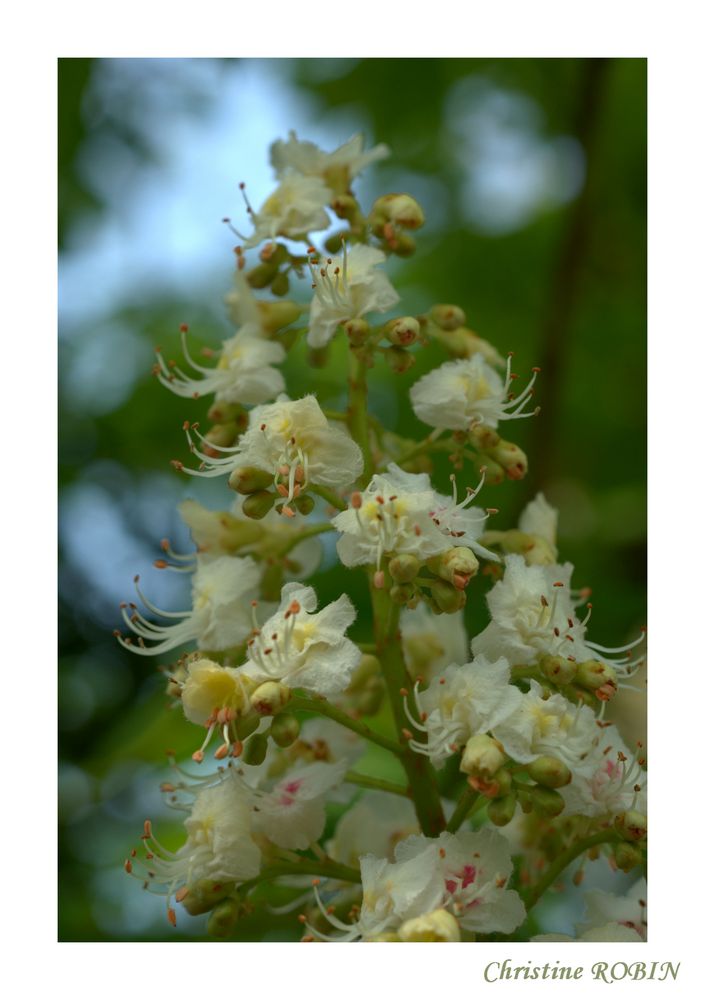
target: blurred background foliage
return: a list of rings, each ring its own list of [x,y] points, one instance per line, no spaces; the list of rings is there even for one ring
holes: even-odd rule
[[[539,488],[559,507],[561,556],[576,565],[576,584],[594,587],[593,637],[604,644],[622,644],[645,619],[646,64],[644,60],[246,59],[65,59],[59,61],[60,413],[60,937],[64,940],[146,940],[202,937],[204,920],[184,918],[175,932],[165,923],[163,899],[142,894],[120,864],[148,815],[178,844],[178,833],[159,799],[165,747],[192,750],[193,729],[164,705],[163,681],[153,660],[128,655],[113,641],[120,600],[131,599],[133,574],[141,572],[146,592],[161,606],[188,607],[185,581],[150,568],[164,535],[185,551],[190,543],[174,509],[188,495],[225,510],[232,498],[223,480],[184,480],[168,463],[187,454],[180,424],[204,416],[207,405],[179,399],[161,388],[150,374],[154,346],[178,355],[178,323],[188,322],[197,340],[214,347],[230,332],[222,300],[232,281],[232,237],[219,221],[226,215],[246,224],[237,184],[243,179],[256,206],[273,188],[267,146],[291,129],[331,150],[357,131],[392,148],[393,157],[368,171],[356,185],[363,207],[386,191],[409,191],[424,205],[428,220],[413,258],[389,264],[406,313],[422,312],[435,302],[455,302],[466,310],[470,326],[504,352],[513,350],[520,375],[541,364],[538,419],[511,425],[511,437],[529,452],[528,479],[485,490],[481,502],[501,508],[494,525],[507,528]],[[399,377],[378,366],[371,375],[370,407],[388,426],[425,434],[408,407],[407,388],[419,375],[446,359],[436,344],[420,354],[410,374]],[[339,344],[327,369],[311,370],[301,344],[284,368],[291,396],[314,390],[323,405],[344,406],[344,344]],[[369,637],[362,575],[336,567],[330,539],[316,586],[324,602],[347,590],[360,610],[356,636]],[[258,914],[244,924],[242,937],[272,940],[298,935],[290,922]],[[626,692],[618,700],[627,736],[644,738],[643,698]],[[467,616],[471,632],[483,627],[485,580],[470,588]],[[435,485],[448,486],[441,468]]]

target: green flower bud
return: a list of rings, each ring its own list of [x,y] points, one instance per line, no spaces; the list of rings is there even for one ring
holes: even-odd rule
[[[353,671],[347,691],[352,692],[362,690],[370,679],[381,675],[381,665],[379,659],[375,656],[371,654],[363,654],[358,665]]]
[[[181,900],[184,909],[192,916],[197,916],[212,910],[215,906],[224,901],[229,892],[234,889],[234,883],[221,883],[203,879],[190,886]]]
[[[499,485],[505,480],[505,470],[487,454],[480,452],[475,459],[475,465],[479,472],[484,473],[486,485]]]
[[[572,774],[570,770],[563,762],[556,758],[548,756],[542,756],[528,764],[527,769],[530,777],[538,784],[546,788],[555,789],[568,785],[572,780]]]
[[[278,271],[278,265],[271,262],[258,264],[245,274],[246,279],[251,288],[256,289],[262,289],[266,287],[272,282]]]
[[[630,810],[615,817],[615,827],[623,838],[628,841],[632,841],[636,842],[645,838],[647,831],[647,819],[645,815],[635,810]]]
[[[237,439],[240,433],[240,429],[234,422],[225,424],[217,423],[212,426],[205,435],[205,441],[217,448],[227,448],[232,446]],[[203,450],[208,451],[207,447]],[[217,450],[214,454],[218,454]]]
[[[622,871],[626,873],[632,870],[633,868],[642,863],[642,853],[639,847],[631,843],[623,842],[616,845],[614,849],[614,857],[617,867]]]
[[[370,217],[370,221],[374,226],[386,222],[391,222],[405,229],[415,230],[424,224],[425,218],[422,208],[414,198],[407,194],[390,193],[379,198],[374,203]]]
[[[397,374],[402,374],[409,370],[415,363],[415,357],[403,348],[399,347],[391,347],[386,349],[384,353],[385,359],[393,372]]]
[[[516,445],[508,441],[501,440],[499,444],[490,450],[490,454],[504,470],[507,476],[513,480],[517,480],[521,479],[526,475],[528,468],[528,459],[524,452]]]
[[[512,819],[516,809],[517,802],[516,795],[510,794],[499,798],[493,799],[488,803],[487,810],[488,817],[493,824],[497,826],[506,826]]]
[[[213,910],[207,924],[207,934],[218,939],[225,939],[229,937],[235,925],[246,910],[241,901],[233,898],[229,898],[221,901]]]
[[[291,698],[291,690],[280,682],[272,680],[260,684],[253,692],[250,699],[252,707],[256,712],[263,716],[276,714]]]
[[[260,765],[265,759],[268,747],[268,739],[267,735],[258,733],[246,741],[243,754],[243,760],[245,764],[256,766]]]
[[[407,606],[413,601],[417,594],[417,590],[414,584],[393,584],[389,591],[391,600],[395,603],[403,606]]]
[[[617,676],[615,670],[609,665],[597,660],[589,660],[578,664],[575,679],[575,683],[593,692],[601,701],[608,701],[617,691]]]
[[[325,241],[324,247],[329,254],[337,254],[342,250],[344,230],[343,232],[339,232],[332,235]]]
[[[307,493],[294,499],[293,503],[296,508],[303,516],[307,516],[314,509],[315,503],[315,499]]]
[[[208,419],[215,424],[227,424],[234,423],[239,429],[243,429],[247,426],[248,420],[248,415],[246,410],[239,404],[234,404],[215,401],[208,410]]]
[[[465,313],[459,306],[447,304],[434,305],[430,311],[429,316],[434,324],[444,331],[454,331],[464,326],[466,319]]]
[[[418,558],[412,554],[401,554],[390,560],[389,567],[390,574],[395,582],[400,583],[409,583],[416,578],[421,567],[421,564]]]
[[[392,344],[403,347],[407,347],[414,343],[419,339],[420,331],[420,324],[414,317],[407,316],[394,319],[388,322],[384,328],[384,335]]]
[[[366,320],[359,318],[355,318],[347,321],[344,325],[344,329],[350,343],[354,347],[359,347],[366,343],[370,332],[370,327]]]
[[[416,242],[412,236],[407,233],[401,232],[396,232],[392,240],[388,241],[389,248],[396,256],[404,258],[412,256],[416,249]]]
[[[274,334],[298,320],[302,312],[301,306],[289,300],[274,302],[258,302],[257,305],[260,318],[264,331],[269,334]],[[271,289],[275,294],[284,295],[288,289],[276,292],[274,282]],[[279,275],[276,281],[286,276]]]
[[[362,715],[368,716],[375,715],[380,709],[386,694],[386,687],[381,677],[369,681],[366,688],[354,697],[354,709]]]
[[[558,791],[548,788],[538,786],[532,789],[531,796],[534,805],[538,812],[548,817],[553,818],[559,815],[565,809],[565,801]]]
[[[313,348],[309,347],[307,354],[307,362],[310,367],[319,369],[323,368],[327,365],[330,355],[330,345],[326,344],[325,346]]]
[[[443,613],[453,613],[461,609],[466,604],[466,596],[463,590],[458,589],[454,586],[441,579],[433,580],[430,588],[431,596]]]
[[[288,713],[282,713],[275,716],[272,722],[270,733],[273,740],[280,747],[288,747],[298,739],[301,727],[299,721],[292,715]]]
[[[548,679],[557,685],[566,685],[572,682],[575,676],[577,669],[577,665],[575,662],[559,656],[544,655],[540,660],[540,668],[544,675]]]
[[[438,556],[433,557],[427,560],[427,565],[430,571],[451,584],[458,590],[463,590],[468,585],[469,581],[477,572],[479,568],[479,562],[472,550],[463,546],[457,546],[447,550]]]
[[[265,491],[259,491],[246,496],[242,505],[242,511],[247,517],[258,520],[266,516],[272,508],[277,498],[276,494]]]
[[[284,296],[289,292],[290,286],[289,276],[286,273],[279,271],[273,280],[270,287],[273,294],[280,297]]]
[[[336,196],[331,205],[332,208],[338,218],[353,221],[357,219],[360,213],[359,206],[355,197],[347,192]]]
[[[460,765],[460,770],[469,775],[478,775],[487,779],[496,774],[506,761],[506,756],[503,751],[502,743],[487,734],[477,734],[469,739],[464,748]]]
[[[265,490],[272,485],[274,478],[272,474],[264,470],[251,466],[242,466],[234,469],[229,478],[228,484],[230,488],[243,495],[254,494]]]
[[[471,442],[479,449],[485,452],[489,452],[501,444],[501,439],[496,430],[482,424],[473,428],[468,435]]]

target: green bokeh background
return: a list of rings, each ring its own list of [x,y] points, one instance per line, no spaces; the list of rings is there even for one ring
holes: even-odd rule
[[[520,375],[539,363],[539,418],[507,426],[531,461],[527,480],[483,491],[482,503],[500,508],[494,525],[509,528],[522,507],[540,488],[560,509],[561,557],[576,564],[575,583],[594,588],[591,637],[610,646],[629,640],[645,619],[646,64],[644,60],[404,60],[65,60],[59,62],[59,184],[61,295],[60,776],[60,937],[64,940],[166,940],[202,938],[205,922],[183,918],[175,932],[164,921],[163,900],[146,899],[120,866],[146,815],[164,816],[157,789],[166,747],[190,750],[194,734],[177,712],[166,712],[162,680],[150,659],[129,656],[111,639],[120,597],[131,599],[131,574],[142,571],[149,594],[163,584],[148,570],[164,534],[188,545],[173,508],[184,495],[224,509],[231,499],[224,481],[182,482],[168,460],[187,457],[180,424],[205,415],[206,405],[181,400],[162,389],[151,376],[150,353],[157,343],[175,357],[178,323],[188,321],[197,339],[214,347],[230,332],[221,299],[230,281],[232,240],[204,208],[200,233],[178,228],[180,215],[150,217],[148,191],[162,188],[199,218],[199,190],[208,190],[210,162],[192,156],[189,185],[180,191],[172,169],[190,127],[218,142],[226,97],[234,107],[233,141],[224,140],[232,187],[218,215],[236,214],[238,180],[270,177],[265,149],[283,130],[268,133],[267,107],[288,99],[300,138],[328,136],[327,149],[363,129],[369,143],[387,142],[394,156],[367,172],[359,188],[364,207],[386,190],[407,190],[422,201],[430,224],[418,234],[418,254],[390,267],[405,312],[421,312],[437,301],[463,306],[470,326],[504,352],[513,350]],[[370,376],[370,407],[388,426],[418,435],[425,433],[408,406],[408,385],[446,357],[434,344],[402,378],[378,366]],[[315,391],[322,405],[343,406],[345,345],[338,343],[326,370],[313,370],[301,344],[284,366],[290,396]],[[357,637],[370,635],[362,576],[327,562],[314,583],[324,602],[346,590],[360,610]],[[114,280],[125,259],[91,250],[107,231],[128,240],[130,266],[140,278],[137,294]],[[290,938],[289,922],[259,913],[243,925],[242,936],[252,940]],[[183,256],[178,280],[162,280],[139,237],[129,244],[138,217],[137,233],[163,244],[164,262]],[[618,698],[626,736],[645,738],[643,697],[635,693]],[[485,622],[482,580],[470,589],[467,616],[471,632]],[[260,114],[263,133],[257,142],[238,141],[238,127]],[[214,252],[188,276],[189,252],[206,239]],[[263,113],[252,106],[252,87],[272,93]],[[159,828],[176,844],[179,832],[168,817]],[[172,607],[184,606],[178,588],[166,593]],[[444,489],[446,471],[440,466],[435,485]]]

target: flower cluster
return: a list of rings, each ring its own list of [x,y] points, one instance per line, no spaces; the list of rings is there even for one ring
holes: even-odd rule
[[[357,174],[390,152],[382,144],[366,151],[360,135],[329,153],[291,133],[270,148],[277,186],[256,211],[244,197],[253,232],[237,238],[235,286],[225,300],[237,331],[197,362],[183,327],[180,346],[189,372],[158,350],[155,374],[164,387],[189,401],[211,396],[207,430],[191,420],[183,426],[196,467],[171,463],[194,479],[226,477],[237,498],[214,511],[189,497],[178,508],[195,544],[192,553],[176,553],[167,539],[154,566],[190,576],[191,607],[164,611],[149,600],[135,577],[139,602],[122,604],[121,646],[141,655],[160,657],[172,704],[197,733],[187,768],[172,755],[172,779],[162,785],[167,804],[182,814],[182,844],[173,851],[156,838],[150,821],[124,867],[149,890],[166,896],[168,919],[175,924],[177,903],[192,914],[209,913],[209,934],[232,939],[252,912],[263,906],[284,919],[297,908],[305,940],[469,942],[493,933],[529,940],[528,917],[554,875],[580,856],[579,883],[588,854],[628,873],[643,866],[646,839],[644,747],[623,740],[611,715],[613,699],[644,661],[631,655],[644,636],[613,650],[588,638],[589,592],[572,590],[573,566],[558,559],[558,512],[541,493],[526,506],[514,527],[490,528],[491,509],[477,503],[482,486],[526,477],[529,460],[517,443],[500,438],[499,427],[539,412],[532,402],[539,369],[515,395],[513,361],[466,327],[465,312],[454,304],[434,304],[422,315],[386,315],[402,301],[383,267],[390,256],[410,257],[425,214],[412,195],[390,191],[365,210],[351,188]],[[405,387],[413,414],[432,429],[420,442],[385,427],[368,405],[367,372],[381,361],[402,381],[422,351],[431,369]],[[645,935],[643,883],[624,898],[588,890],[585,922],[570,930],[582,940],[638,940]],[[313,368],[325,364],[335,337],[349,357],[348,396],[343,410],[328,409],[323,387],[307,382],[305,395],[287,394],[286,359],[304,339]],[[486,579],[487,624],[469,635],[463,607]],[[313,575],[337,561],[345,573]],[[247,255],[257,248],[258,262],[248,267]],[[271,908],[274,881],[280,902]]]

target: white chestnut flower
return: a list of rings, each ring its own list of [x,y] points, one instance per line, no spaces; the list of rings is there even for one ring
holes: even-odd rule
[[[539,492],[533,500],[528,503],[522,512],[518,520],[518,528],[521,532],[535,537],[541,540],[552,557],[551,561],[555,563],[558,554],[557,543],[558,510],[548,503],[543,493]]]
[[[176,366],[172,367],[166,363],[161,353],[157,352],[158,364],[154,369],[160,383],[178,396],[197,399],[202,396],[214,395],[217,402],[248,405],[262,404],[284,391],[285,385],[282,373],[272,366],[285,360],[285,350],[281,344],[262,338],[245,326],[232,337],[223,341],[221,349],[212,353],[217,359],[216,365],[210,367],[202,365],[195,361],[189,352],[186,340],[187,327],[181,327],[182,350],[185,360],[196,374],[191,376]]]
[[[492,663],[480,655],[471,662],[462,665],[452,664],[445,668],[440,676],[435,676],[425,691],[420,691],[418,681],[414,688],[417,717],[423,721],[418,722],[405,705],[410,724],[425,736],[425,741],[409,740],[409,746],[418,753],[428,756],[434,766],[439,767],[443,761],[459,750],[472,736],[492,731],[519,707],[522,697],[518,689],[510,683],[510,666],[504,658]]]
[[[560,656],[581,663],[596,657],[613,668],[619,677],[628,676],[636,666],[629,657],[615,658],[614,654],[628,652],[643,640],[643,635],[633,642],[622,647],[610,649],[586,640],[586,626],[591,613],[591,604],[584,619],[578,619],[570,588],[573,566],[567,563],[562,565],[527,565],[521,555],[511,554],[505,558],[506,568],[503,579],[498,581],[486,597],[492,617],[490,624],[471,642],[473,654],[483,654],[491,658],[506,657],[511,665],[534,665],[545,655]]]
[[[542,756],[557,757],[575,774],[589,775],[594,762],[594,753],[600,739],[601,731],[593,711],[585,705],[575,705],[558,693],[544,698],[542,685],[531,679],[529,692],[520,695],[519,701],[513,712],[494,727],[493,734],[501,743],[508,756],[521,763],[528,763]]]
[[[265,777],[261,770],[258,776],[256,798],[256,811],[253,818],[253,830],[281,848],[293,850],[305,850],[319,839],[323,832],[326,818],[325,805],[328,793],[342,782],[349,763],[344,760],[336,763],[315,762],[311,763],[298,763],[275,781]]]
[[[523,412],[531,398],[538,369],[533,369],[532,377],[524,390],[516,398],[509,392],[514,378],[511,371],[511,355],[507,362],[506,376],[503,380],[479,353],[470,358],[447,362],[423,376],[411,387],[410,396],[415,415],[422,421],[435,428],[467,431],[480,424],[496,429],[500,421],[532,416],[537,411]]]
[[[205,562],[197,558],[192,583],[192,609],[177,612],[161,610],[149,601],[139,588],[139,577],[134,578],[139,599],[151,613],[164,619],[172,620],[172,624],[158,625],[143,616],[134,604],[122,604],[122,615],[126,626],[139,637],[136,645],[131,638],[115,633],[121,644],[139,655],[161,655],[194,640],[199,649],[221,651],[240,644],[248,637],[251,627],[250,604],[256,595],[261,577],[261,570],[251,557],[242,558],[224,556]],[[154,645],[146,645],[150,640]]]
[[[425,603],[420,602],[415,609],[403,608],[400,617],[400,628],[405,660],[410,676],[416,678],[420,676],[426,681],[440,674],[445,667],[452,663],[467,663],[469,652],[469,644],[462,611],[440,616],[433,614]]]
[[[615,921],[611,921],[601,926],[593,927],[585,931],[576,937],[559,933],[551,934],[543,934],[532,936],[531,941],[540,943],[569,942],[577,941],[583,942],[622,943],[639,943],[643,941],[643,937],[632,927]]]
[[[391,861],[397,844],[409,836],[420,833],[419,824],[412,802],[408,799],[376,791],[365,792],[337,823],[334,836],[326,845],[328,856],[341,863],[356,866],[363,854],[369,853]]]
[[[360,132],[331,153],[326,153],[312,142],[299,140],[294,130],[290,130],[288,140],[276,140],[270,147],[270,161],[278,177],[284,176],[288,170],[293,170],[303,175],[320,177],[337,190],[345,191],[352,179],[370,164],[388,156],[390,152],[386,145],[380,144],[364,152],[364,137]]]
[[[376,268],[387,259],[382,251],[357,243],[349,250],[344,242],[342,255],[319,261],[310,261],[311,273],[315,292],[310,309],[308,343],[314,347],[322,347],[330,341],[340,324],[373,312],[384,312],[392,308],[399,300],[399,296],[386,275]]]
[[[191,498],[184,501],[177,507],[181,518],[190,530],[192,539],[198,550],[198,558],[205,562],[223,555],[245,555],[256,554],[265,559],[278,553],[283,547],[288,547],[299,531],[290,519],[281,517],[273,509],[257,521],[247,517],[242,512],[243,497],[238,496],[228,511],[212,511]],[[310,576],[318,568],[323,550],[317,537],[309,537],[290,548],[283,561],[284,577],[300,579]],[[195,560],[196,555],[188,556],[175,554],[166,540],[163,544],[164,551],[183,565]]]
[[[243,242],[245,247],[253,247],[266,240],[273,240],[279,236],[295,240],[305,240],[310,233],[327,229],[331,222],[325,208],[334,198],[333,192],[320,177],[303,175],[290,169],[282,172],[279,185],[255,213],[247,201],[248,212],[255,226],[255,232]]]
[[[603,731],[599,742],[592,754],[585,762],[585,767],[569,784],[560,790],[566,804],[563,815],[582,815],[590,817],[614,817],[629,810],[645,813],[647,773],[643,768],[644,760],[639,753],[629,750],[613,725]]]
[[[335,517],[332,522],[341,535],[336,547],[341,560],[345,566],[374,565],[379,569],[383,555],[413,554],[423,561],[458,545],[465,546],[486,558],[496,560],[497,556],[479,544],[478,539],[482,533],[487,514],[468,506],[480,487],[469,491],[465,500],[458,503],[454,477],[453,482],[454,495],[451,499],[436,493],[427,474],[408,474],[391,462],[386,473],[375,475],[363,493],[353,494],[350,508]]]
[[[362,655],[358,647],[344,635],[356,616],[356,612],[349,598],[345,594],[316,613],[317,599],[313,588],[290,582],[282,588],[280,608],[262,625],[255,628],[252,639],[248,643],[247,660],[239,670],[256,681],[276,680],[290,687],[300,687],[325,696],[338,694],[348,686],[352,672],[358,664]]]
[[[647,936],[647,886],[646,879],[642,877],[632,885],[625,895],[621,896],[596,889],[585,891],[584,898],[586,907],[585,920],[577,924],[577,930],[582,934],[588,933],[595,928],[608,922],[616,922],[623,928],[634,931],[643,942]]]
[[[203,882],[211,886],[224,883],[244,881],[258,875],[261,865],[261,852],[252,837],[252,795],[242,779],[232,769],[214,783],[204,785],[196,794],[188,817],[184,823],[187,833],[186,842],[175,852],[168,850],[155,838],[150,820],[145,822],[143,841],[146,858],[140,859],[135,851],[125,864],[126,871],[143,882],[145,889],[167,897],[167,917],[175,925],[176,913],[172,906],[172,897],[181,902],[192,893],[198,893]]]
[[[281,397],[272,404],[256,407],[250,412],[249,427],[236,445],[230,448],[215,448],[221,455],[214,459],[197,448],[187,428],[187,435],[191,449],[202,462],[200,470],[189,469],[176,462],[177,467],[190,474],[211,477],[231,474],[241,467],[251,467],[272,474],[278,492],[287,502],[303,493],[310,484],[341,489],[350,485],[363,471],[363,457],[360,448],[344,430],[329,423],[313,394],[294,401]]]
[[[434,915],[439,910],[446,910],[464,930],[509,933],[522,923],[526,915],[524,906],[515,890],[505,889],[512,867],[509,845],[497,831],[485,829],[478,832],[464,831],[455,835],[444,832],[437,838],[411,836],[400,842],[395,849],[394,862],[366,854],[360,860],[363,893],[359,919],[349,926],[331,914],[326,916],[332,926],[344,932],[343,936],[327,940],[375,940],[384,935],[397,934],[404,925],[422,918],[437,927],[443,926]],[[454,935],[448,934],[434,939],[452,940]],[[310,927],[313,936],[325,937]]]

